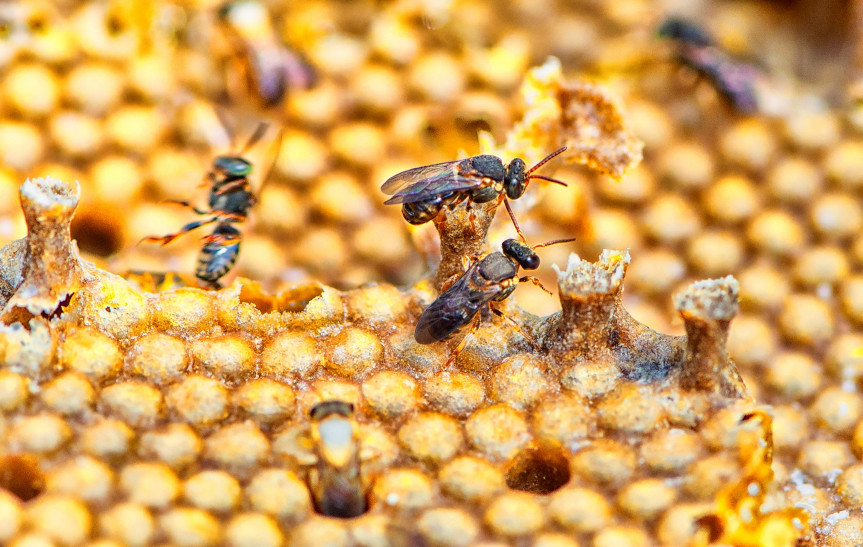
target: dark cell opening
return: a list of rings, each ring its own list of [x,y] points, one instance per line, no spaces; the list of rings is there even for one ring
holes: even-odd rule
[[[79,210],[71,224],[71,237],[76,240],[80,251],[101,257],[107,257],[113,255],[121,249],[123,244],[122,229],[122,222],[120,217],[107,214],[101,210]]]
[[[38,461],[34,456],[23,454],[10,454],[0,458],[0,488],[7,490],[23,501],[29,501],[43,492],[45,487],[45,480]]]
[[[310,301],[322,294],[323,290],[318,284],[305,285],[289,289],[277,295],[268,294],[255,284],[244,284],[239,295],[239,300],[244,303],[253,304],[261,313],[282,312],[301,312],[306,308]]]
[[[505,475],[507,486],[513,489],[541,495],[552,493],[566,484],[570,478],[569,462],[562,448],[549,444],[528,448],[519,453],[510,464]]]

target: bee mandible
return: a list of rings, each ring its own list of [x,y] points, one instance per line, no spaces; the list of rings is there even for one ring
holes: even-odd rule
[[[329,400],[315,404],[310,411],[312,444],[317,457],[317,464],[310,474],[310,486],[318,512],[325,515],[342,518],[352,518],[360,515],[366,511],[366,498],[362,484],[360,468],[360,445],[357,425],[353,419],[354,409],[353,404],[339,400]]]
[[[450,210],[466,199],[472,203],[484,203],[497,199],[517,199],[523,195],[530,180],[540,179],[566,186],[564,182],[534,172],[567,149],[563,147],[549,155],[527,171],[524,159],[514,158],[506,167],[498,156],[482,155],[409,169],[390,177],[381,187],[381,192],[392,196],[384,204],[402,204],[402,215],[410,224],[419,225],[434,219],[445,208]]]
[[[522,336],[531,341],[514,321],[492,305],[504,300],[510,296],[518,284],[530,281],[551,295],[535,276],[518,276],[519,267],[529,270],[536,270],[540,265],[540,258],[534,249],[575,240],[571,238],[551,241],[531,247],[524,242],[516,239],[508,239],[503,242],[501,251],[492,252],[467,267],[465,272],[451,283],[422,313],[415,328],[414,339],[421,344],[429,344],[447,339],[473,320],[471,329],[447,361],[447,365],[453,362],[464,347],[471,334],[478,328],[481,310],[487,307],[495,314],[505,319]]]
[[[216,224],[212,233],[202,239],[205,243],[199,253],[195,276],[207,286],[216,288],[220,286],[219,279],[226,275],[235,264],[239,254],[242,234],[236,226],[243,223],[247,218],[250,210],[257,200],[248,178],[253,168],[252,163],[243,157],[243,154],[260,140],[267,130],[267,124],[261,123],[238,154],[216,157],[207,176],[210,188],[208,203],[209,209],[200,209],[186,201],[168,200],[168,202],[189,208],[197,214],[210,218],[188,223],[177,232],[163,236],[147,236],[140,241],[158,242],[163,246],[186,233],[209,224]],[[275,159],[262,181],[259,192],[269,178],[275,165]],[[280,147],[281,133],[276,142]]]

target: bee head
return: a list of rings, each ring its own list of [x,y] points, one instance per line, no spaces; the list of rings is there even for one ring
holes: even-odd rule
[[[223,173],[229,177],[245,177],[252,173],[252,164],[247,160],[238,156],[219,156],[214,161],[213,166],[215,170]]]
[[[524,161],[520,158],[514,158],[507,166],[504,181],[504,188],[508,198],[512,199],[516,199],[522,196],[526,188],[525,179],[525,170],[526,166]]]
[[[534,270],[538,268],[540,264],[540,258],[534,250],[524,243],[515,239],[508,239],[503,242],[502,247],[504,255],[510,258],[519,264],[523,268],[527,270]]]

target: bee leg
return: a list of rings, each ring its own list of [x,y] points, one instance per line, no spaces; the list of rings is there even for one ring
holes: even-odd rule
[[[501,311],[494,307],[490,305],[489,307],[494,314],[506,320],[509,325],[538,351],[542,350],[534,340],[532,336],[528,335],[513,319],[505,314]]]
[[[503,198],[504,203],[507,211],[510,217],[519,237],[522,242],[526,244],[527,240],[522,232],[518,223],[514,215],[508,199]]]
[[[518,279],[520,283],[529,281],[541,289],[548,294],[552,296],[552,292],[547,289],[539,280],[538,278],[531,276],[524,276]]]
[[[213,211],[208,211],[202,210],[190,204],[190,202],[181,200],[164,200],[164,203],[179,205],[188,208],[192,209],[196,214],[203,215],[211,214]]]
[[[178,237],[199,227],[216,222],[219,217],[213,217],[207,220],[192,222],[182,227],[178,232],[162,236],[150,236],[142,238],[139,242],[139,244],[146,241],[149,242],[158,242],[163,246],[168,244]]]
[[[474,318],[471,328],[455,349],[444,365],[444,369],[449,368],[455,361],[457,357],[462,351],[479,326],[481,314],[477,313]]]

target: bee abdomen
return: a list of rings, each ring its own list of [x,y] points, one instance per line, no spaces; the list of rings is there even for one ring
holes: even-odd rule
[[[227,244],[216,242],[208,242],[201,250],[198,257],[198,262],[196,270],[196,276],[197,278],[210,284],[214,284],[222,277],[227,274],[237,261],[240,246],[239,242]]]

